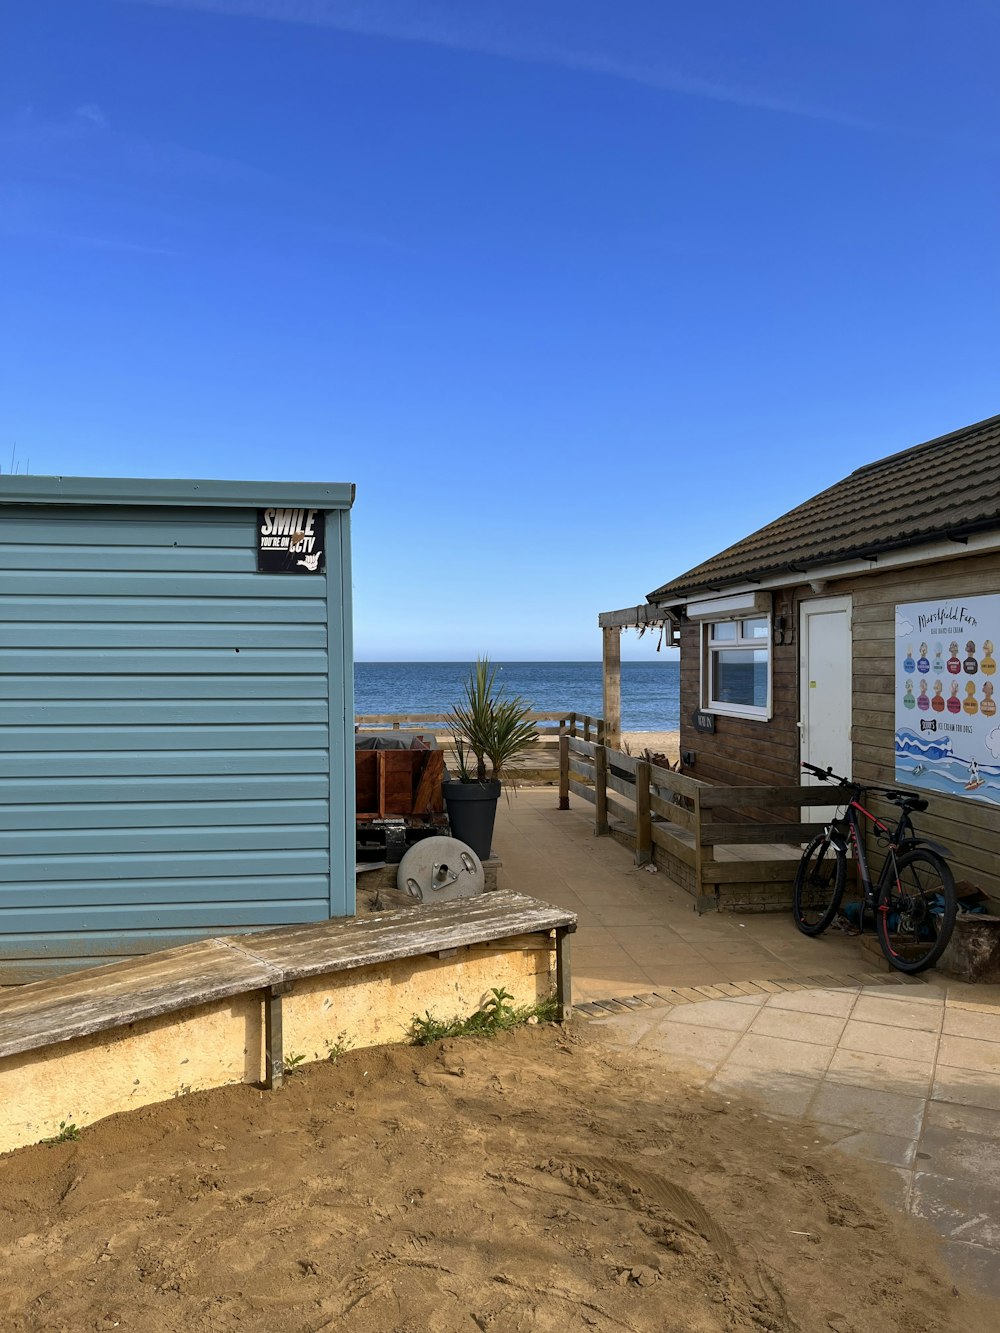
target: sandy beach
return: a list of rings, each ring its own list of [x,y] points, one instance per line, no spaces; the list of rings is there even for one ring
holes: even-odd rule
[[[665,754],[672,763],[676,763],[679,757],[679,731],[632,732],[623,732],[623,742],[628,748],[627,752],[640,757],[647,749],[653,754]]]

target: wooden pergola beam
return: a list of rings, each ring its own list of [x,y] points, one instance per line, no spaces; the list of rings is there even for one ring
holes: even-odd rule
[[[601,629],[616,628],[638,628],[648,626],[661,626],[671,618],[663,608],[649,604],[644,605],[599,613],[598,622]]]

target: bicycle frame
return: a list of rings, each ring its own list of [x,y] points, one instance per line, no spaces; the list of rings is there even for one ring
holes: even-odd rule
[[[859,789],[854,789],[847,803],[844,815],[834,820],[830,827],[831,841],[838,845],[838,834],[845,825],[850,838],[850,846],[853,850],[864,898],[866,905],[875,906],[880,895],[890,861],[894,864],[896,851],[914,843],[916,837],[907,812],[903,810],[894,829],[862,805],[858,798],[861,793]],[[883,834],[889,837],[888,855],[877,885],[873,884],[862,837],[859,814],[870,820],[878,834]],[[845,840],[842,849],[846,852],[849,846]]]
[[[877,911],[883,897],[883,891],[894,875],[897,855],[918,847],[933,851],[944,857],[950,856],[949,850],[937,843],[917,836],[908,812],[903,809],[894,828],[872,813],[859,801],[865,790],[851,783],[851,794],[846,803],[844,814],[833,821],[829,828],[829,834],[834,845],[841,845],[837,835],[846,828],[850,840],[841,842],[845,852],[852,848],[857,866],[864,907]],[[871,822],[877,834],[888,838],[887,854],[877,881],[873,882],[864,847],[859,816],[863,816]]]

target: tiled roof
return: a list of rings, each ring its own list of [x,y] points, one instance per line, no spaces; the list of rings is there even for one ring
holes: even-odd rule
[[[768,525],[650,593],[649,602],[659,602],[782,573],[800,574],[837,561],[864,557],[934,539],[1000,526],[1000,415],[859,468],[844,479]]]

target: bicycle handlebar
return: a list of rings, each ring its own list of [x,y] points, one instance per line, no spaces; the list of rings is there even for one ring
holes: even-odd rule
[[[855,792],[880,794],[892,797],[899,794],[897,789],[885,787],[863,785],[852,779],[832,773],[832,767],[823,768],[805,761],[801,761],[801,767],[809,771],[821,780],[837,783],[841,786],[852,788]]]
[[[832,768],[828,767],[825,769],[802,760],[801,767],[809,771],[819,778],[824,781],[831,781],[843,786],[851,786],[855,785],[850,779],[833,773]]]

